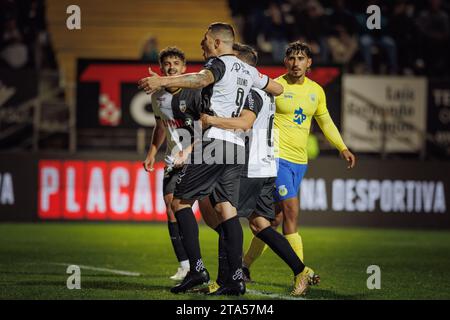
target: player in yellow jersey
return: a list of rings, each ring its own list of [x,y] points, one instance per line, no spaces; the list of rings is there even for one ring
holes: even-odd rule
[[[275,143],[278,153],[278,168],[274,198],[276,205],[277,218],[272,225],[276,227],[283,221],[282,228],[283,234],[301,260],[304,262],[302,239],[297,231],[298,226],[299,202],[298,195],[301,182],[307,168],[308,157],[306,149],[312,118],[316,120],[328,141],[338,149],[343,157],[348,163],[348,168],[353,168],[357,159],[348,149],[344,143],[338,130],[332,120],[327,108],[325,93],[321,86],[307,77],[306,73],[312,65],[311,50],[307,44],[297,41],[290,44],[286,51],[284,62],[288,72],[275,80],[284,86],[284,93],[275,99],[276,107],[274,126],[278,133],[275,137]],[[249,267],[261,255],[265,248],[264,243],[255,236],[244,258],[244,273],[250,281]],[[314,285],[319,279],[312,272],[310,282]]]

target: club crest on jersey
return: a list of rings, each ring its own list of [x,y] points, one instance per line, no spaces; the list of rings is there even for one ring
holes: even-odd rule
[[[294,117],[293,121],[296,123],[300,125],[306,120],[306,116],[307,115],[303,114],[303,110],[300,106],[298,109],[294,111]]]
[[[187,107],[186,105],[186,101],[184,100],[180,100],[180,102],[179,107],[181,112],[185,112]]]
[[[278,194],[279,192],[280,196],[286,196],[288,193],[288,191],[285,185],[281,185],[278,189]]]
[[[191,118],[187,118],[185,121],[185,125],[189,127],[191,127],[193,123],[192,119]]]
[[[310,94],[309,97],[311,102],[315,103],[316,101],[316,94],[312,93],[314,94]]]

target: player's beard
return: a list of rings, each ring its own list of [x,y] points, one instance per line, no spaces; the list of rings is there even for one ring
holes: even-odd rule
[[[292,72],[289,72],[289,76],[292,82],[296,82],[304,76],[304,73],[300,71],[294,72],[292,69]]]
[[[203,50],[203,57],[205,61],[209,59],[214,56],[213,54],[213,50],[212,50],[206,45],[202,48]]]
[[[212,55],[208,53],[208,49],[204,49],[203,52],[203,57],[205,61],[209,59],[211,56]]]

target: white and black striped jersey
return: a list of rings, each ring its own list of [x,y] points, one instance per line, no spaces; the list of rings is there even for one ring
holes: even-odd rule
[[[269,79],[266,75],[260,74],[257,69],[243,62],[231,54],[212,58],[208,60],[204,67],[213,73],[215,81],[210,85],[202,90],[203,107],[205,111],[218,117],[228,118],[239,116],[249,91],[253,87],[263,89],[268,85]],[[244,143],[240,135],[230,130],[226,130],[215,127],[211,127],[206,132],[206,137],[227,141],[244,147]]]
[[[277,172],[274,154],[274,132],[273,125],[276,106],[274,97],[270,94],[258,89],[253,88],[248,95],[243,108],[254,112],[257,117],[251,130],[247,133],[248,139],[246,145],[246,164],[242,172],[241,176],[252,178],[260,178],[277,177]]]
[[[152,107],[156,119],[160,119],[164,124],[167,141],[167,145],[166,154],[173,154],[185,148],[190,144],[194,134],[194,122],[200,119],[202,98],[200,89],[180,89],[175,92],[171,93],[165,89],[162,89],[152,94]],[[179,129],[186,129],[190,135],[190,141],[180,141],[180,137],[182,133]]]

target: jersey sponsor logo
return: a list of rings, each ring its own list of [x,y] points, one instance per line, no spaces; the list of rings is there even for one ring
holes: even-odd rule
[[[280,187],[279,185],[278,192],[281,197],[282,195],[282,197],[287,195],[288,193],[288,191],[285,185],[281,185]]]
[[[303,110],[300,106],[298,109],[294,111],[294,116],[293,121],[299,125],[300,125],[306,120],[306,116],[307,115],[303,114]]]
[[[179,107],[181,112],[185,112],[187,107],[186,105],[186,101],[184,100],[180,100],[180,102]]]
[[[266,156],[266,157],[261,159],[261,161],[267,164],[271,164],[274,160],[274,156],[270,155]]]
[[[255,108],[255,101],[252,94],[250,94],[252,93],[248,94],[247,98],[248,104],[248,108],[253,111]]]
[[[244,64],[236,62],[232,65],[231,72],[235,71],[237,72],[241,72],[245,74],[250,75],[250,72],[246,69]]]

